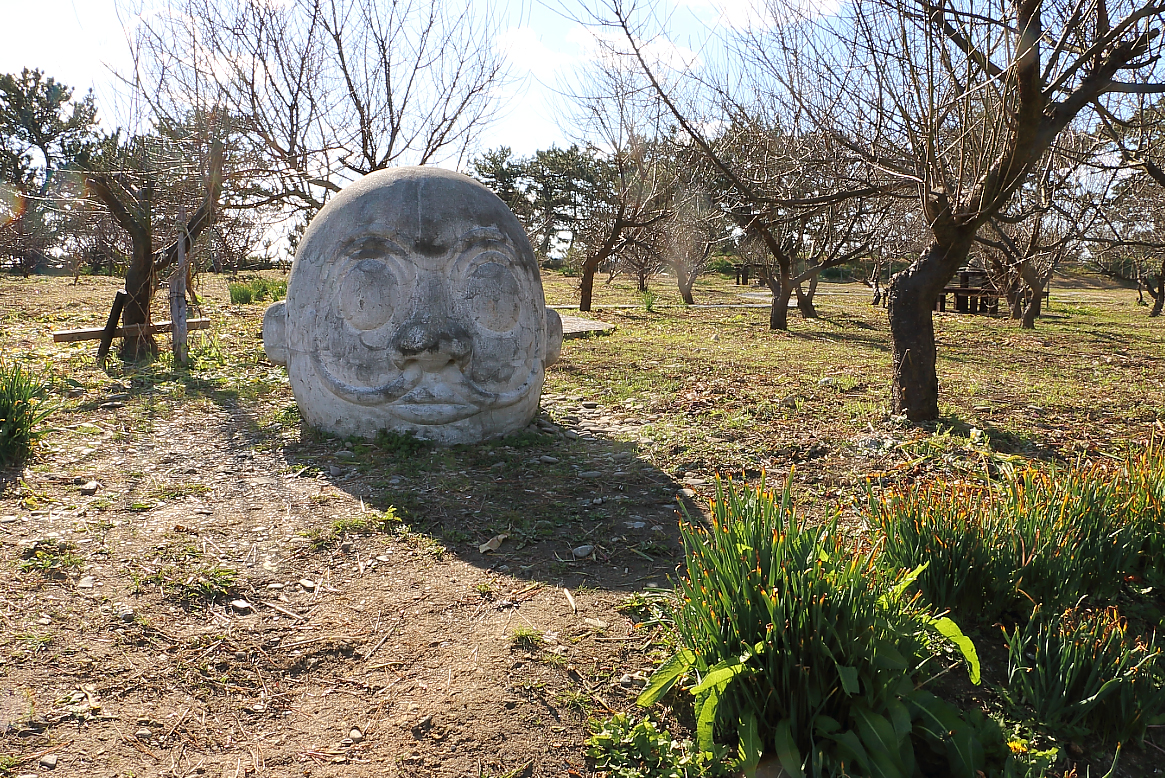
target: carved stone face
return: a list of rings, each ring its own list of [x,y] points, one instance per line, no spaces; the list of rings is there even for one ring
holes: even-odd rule
[[[291,272],[286,303],[270,306],[264,319],[264,345],[271,360],[286,365],[302,417],[312,425],[336,434],[370,436],[383,429],[406,431],[444,443],[472,442],[526,427],[536,413],[547,366],[557,359],[563,333],[557,313],[545,308],[538,267],[524,231],[508,208],[484,186],[460,174],[426,166],[376,172],[347,187],[315,217],[304,235]]]

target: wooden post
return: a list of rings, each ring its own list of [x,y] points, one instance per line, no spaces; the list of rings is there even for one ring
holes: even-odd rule
[[[186,249],[186,231],[185,210],[180,211],[181,233],[179,237],[178,256],[174,271],[169,281],[170,316],[172,324],[172,335],[174,363],[176,367],[186,367],[188,359],[188,340],[186,294],[186,284],[188,261]]]
[[[124,289],[119,289],[116,293],[109,317],[102,333],[96,359],[99,366],[103,365],[108,354],[113,339],[118,329],[118,325],[124,305],[128,295]]]

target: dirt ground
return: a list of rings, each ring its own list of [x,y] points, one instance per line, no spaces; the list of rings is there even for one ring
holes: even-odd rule
[[[666,634],[650,625],[653,608],[680,560],[675,508],[707,494],[720,461],[690,453],[718,448],[744,470],[800,460],[821,499],[836,497],[838,484],[918,460],[881,447],[889,434],[863,393],[882,394],[880,362],[871,377],[836,390],[811,373],[802,399],[771,405],[787,434],[778,442],[771,427],[752,427],[768,444],[762,461],[717,425],[724,396],[687,385],[674,389],[693,434],[708,434],[704,450],[663,443],[680,419],[633,387],[614,395],[588,392],[586,381],[635,380],[601,372],[588,359],[606,347],[601,340],[572,341],[548,382],[541,418],[527,431],[503,440],[449,449],[413,448],[406,440],[346,441],[325,438],[300,425],[283,370],[264,361],[258,342],[263,305],[229,306],[223,278],[205,282],[213,333],[199,341],[191,371],[171,371],[165,357],[150,368],[97,370],[93,343],[53,345],[51,331],[103,324],[116,278],[0,279],[1,352],[40,364],[53,375],[59,409],[36,456],[0,484],[0,776],[593,776],[583,752],[588,719],[627,709],[668,646]],[[1165,412],[1153,370],[1135,362],[1146,384],[1124,384],[1141,409],[1118,419],[1081,415],[1054,425],[1093,442],[1120,426],[1113,440],[1143,435]],[[792,418],[821,397],[841,420],[828,435]],[[632,350],[655,327],[640,314],[612,316]],[[982,395],[957,395],[958,407],[986,408]],[[865,320],[847,328],[853,343],[867,337]]]
[[[0,522],[4,546],[2,630],[10,639],[0,663],[0,747],[11,775],[49,772],[67,776],[414,776],[589,775],[582,750],[587,716],[626,707],[652,665],[652,635],[639,635],[620,608],[630,592],[666,582],[675,565],[674,481],[633,461],[626,445],[534,430],[496,445],[391,456],[369,445],[300,437],[296,422],[286,444],[256,432],[255,404],[202,394],[206,387],[186,386],[179,413],[141,376],[108,377],[78,365],[69,422],[51,434],[41,458],[4,484]],[[100,279],[27,285],[5,279],[6,355],[45,348],[43,325],[21,333],[17,320],[96,326],[115,284]],[[46,539],[74,544],[83,563],[50,570],[19,571],[19,560]],[[475,550],[495,535],[487,523],[510,529],[496,553]],[[253,305],[240,329],[254,336],[263,307]],[[550,464],[562,473],[549,484],[534,471]],[[517,514],[541,517],[542,527],[506,519]],[[439,534],[413,529],[418,514]],[[618,505],[621,522],[599,506]],[[455,554],[446,550],[447,537],[461,542]],[[383,520],[391,505],[400,521]]]

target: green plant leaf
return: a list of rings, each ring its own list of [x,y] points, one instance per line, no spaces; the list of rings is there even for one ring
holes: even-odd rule
[[[709,670],[698,685],[689,690],[694,695],[700,695],[715,687],[722,689],[738,675],[751,670],[737,658],[731,658],[720,663]]]
[[[739,729],[739,753],[741,768],[745,776],[751,778],[754,774],[763,752],[763,742],[760,737],[756,716],[751,712],[745,714],[741,717]]]
[[[909,778],[899,752],[900,741],[893,725],[887,718],[862,706],[855,706],[854,713],[859,734],[870,760],[871,773],[882,778]]]
[[[882,607],[886,607],[892,602],[899,600],[905,592],[908,587],[915,582],[922,572],[928,568],[930,562],[925,562],[912,570],[888,592],[880,597],[878,602]]]
[[[682,648],[654,672],[646,687],[637,699],[637,705],[644,707],[648,707],[659,701],[674,685],[682,676],[689,672],[696,662],[696,655],[688,649]]]
[[[965,635],[954,621],[946,617],[929,620],[929,624],[956,646],[968,664],[970,680],[975,685],[979,685],[981,680],[981,666],[974,643]]]
[[[712,753],[714,744],[713,736],[719,699],[719,690],[714,687],[708,691],[699,707],[696,730],[697,738],[697,747],[703,752]]]
[[[859,677],[857,669],[851,666],[847,666],[837,665],[837,670],[842,683],[843,689],[848,695],[856,695],[860,693]]]
[[[778,723],[774,731],[774,746],[777,757],[784,771],[795,778],[804,778],[801,758],[791,731],[790,721],[786,719]]]
[[[829,736],[838,744],[840,754],[849,761],[856,763],[863,773],[870,774],[870,760],[862,743],[856,732],[852,730],[847,730],[838,735]]]

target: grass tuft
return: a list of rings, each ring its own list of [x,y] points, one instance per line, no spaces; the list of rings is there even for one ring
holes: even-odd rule
[[[1044,619],[1038,611],[1028,624],[1005,633],[1009,652],[1008,687],[1015,701],[1030,706],[1041,724],[1064,738],[1094,733],[1109,741],[1143,740],[1147,725],[1155,721],[1165,710],[1165,662],[1152,634],[1146,639],[1132,634],[1115,606],[1099,609],[1071,608],[1054,617]]]
[[[238,281],[228,281],[228,290],[232,304],[248,304],[268,301],[273,302],[286,298],[287,284],[287,279],[272,279],[259,276],[251,276]]]
[[[0,467],[17,464],[29,456],[35,443],[45,432],[38,427],[52,411],[47,402],[49,386],[37,375],[19,362],[8,362],[0,357]]]

